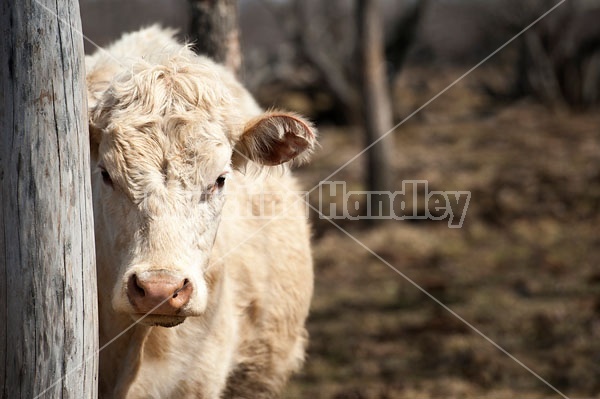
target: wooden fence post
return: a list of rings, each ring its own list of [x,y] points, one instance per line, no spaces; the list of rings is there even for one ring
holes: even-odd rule
[[[97,398],[97,306],[88,138],[81,24],[77,0],[21,0],[3,1],[0,7],[0,210],[0,398]]]

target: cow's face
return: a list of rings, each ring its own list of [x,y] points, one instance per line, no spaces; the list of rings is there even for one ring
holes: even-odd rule
[[[232,183],[232,169],[249,160],[268,165],[282,164],[310,151],[314,145],[315,137],[311,126],[296,115],[271,112],[245,121],[228,86],[219,81],[219,76],[206,77],[207,70],[198,70],[192,65],[177,65],[177,67],[142,67],[138,70],[116,78],[102,93],[92,93],[99,100],[90,107],[92,174],[100,299],[103,308],[129,314],[145,325],[175,326],[190,316],[198,316],[205,312],[215,281],[208,273],[211,249],[215,239],[228,185]]]

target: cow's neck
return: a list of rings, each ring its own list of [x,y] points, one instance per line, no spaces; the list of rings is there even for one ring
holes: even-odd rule
[[[141,363],[141,355],[143,351],[143,346],[148,335],[150,328],[142,325],[136,324],[129,316],[116,314],[112,311],[108,311],[100,306],[99,312],[100,322],[99,336],[100,340],[100,373],[102,377],[99,388],[100,397],[125,397],[126,389],[136,377]]]

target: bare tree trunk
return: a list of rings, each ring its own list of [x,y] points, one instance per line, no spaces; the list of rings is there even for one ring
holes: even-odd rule
[[[393,83],[393,80],[400,72],[409,53],[414,44],[418,29],[424,13],[428,6],[430,0],[416,0],[395,25],[392,36],[385,49],[386,58],[388,66],[388,80],[390,84]]]
[[[531,30],[524,34],[524,39],[527,50],[526,54],[529,67],[527,70],[527,81],[533,91],[545,102],[552,106],[557,106],[562,105],[564,101],[556,75],[555,66],[543,45],[540,37],[535,31]]]
[[[390,96],[386,83],[386,65],[384,57],[384,48],[382,27],[377,0],[358,0],[357,7],[357,19],[358,25],[357,48],[360,81],[366,145],[370,145],[387,133],[392,126],[392,117]],[[372,147],[367,153],[367,167],[366,186],[369,191],[388,191],[392,189],[393,177],[393,168],[392,164],[393,144],[392,136],[388,135]],[[371,202],[371,215],[383,212],[386,216],[390,212],[388,201],[381,201],[381,203]]]
[[[335,102],[344,110],[344,118],[351,124],[358,123],[360,105],[358,99],[356,87],[352,84],[352,80],[349,76],[348,69],[334,57],[329,53],[330,49],[325,48],[319,41],[321,38],[314,34],[315,24],[311,24],[312,15],[307,9],[305,0],[294,0],[291,4],[291,12],[293,16],[297,21],[294,25],[294,31],[292,35],[296,47],[311,66],[316,69],[322,77],[323,83],[327,88],[334,98]]]
[[[238,17],[237,0],[189,0],[192,8],[191,38],[194,42],[194,50],[200,54],[207,55],[219,63],[223,64],[238,76],[242,60],[239,41]]]
[[[78,0],[22,0],[1,2],[0,15],[0,158],[0,398],[68,398],[95,398],[97,394],[97,317],[96,280],[90,178],[88,132],[84,79],[83,48]]]

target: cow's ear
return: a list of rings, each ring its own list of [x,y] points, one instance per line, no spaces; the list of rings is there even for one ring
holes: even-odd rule
[[[96,127],[90,123],[89,125],[89,135],[90,151],[90,155],[93,160],[97,160],[100,143],[101,140],[102,130]]]
[[[88,86],[88,120],[89,132],[90,152],[93,159],[97,159],[98,148],[102,137],[102,133],[106,123],[106,108],[102,103],[100,99],[101,94],[97,92],[90,92]]]
[[[253,119],[246,124],[243,132],[234,149],[233,160],[234,168],[245,164],[248,159],[262,165],[273,166],[292,161],[299,163],[307,161],[316,144],[316,130],[310,122],[296,114],[285,112],[271,111]]]

